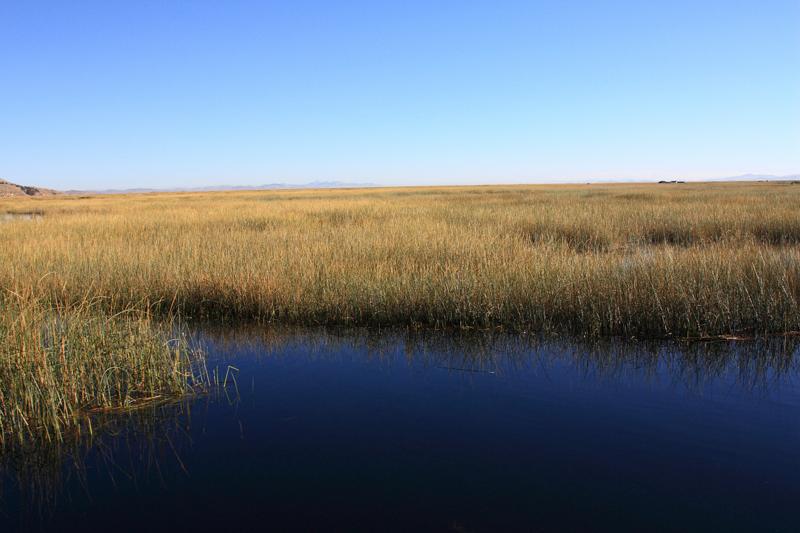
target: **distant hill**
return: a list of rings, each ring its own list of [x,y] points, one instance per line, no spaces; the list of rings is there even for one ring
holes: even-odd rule
[[[257,185],[225,185],[188,188],[166,188],[162,189],[150,188],[115,189],[93,190],[71,190],[65,192],[68,194],[124,194],[139,193],[162,192],[204,192],[227,191],[264,190],[289,189],[321,189],[374,187],[378,185],[370,183],[352,183],[333,181],[318,181],[302,184],[295,184],[277,183]]]
[[[334,181],[318,181],[301,184],[273,183],[257,185],[223,185],[200,187],[150,188],[110,189],[88,190],[70,190],[63,192],[37,187],[19,185],[0,179],[0,198],[7,197],[25,197],[50,196],[60,194],[123,194],[165,192],[199,192],[299,189],[369,188],[380,186],[373,183],[354,183]],[[743,175],[715,178],[665,178],[659,181],[669,182],[680,181],[692,182],[703,181],[709,182],[728,181],[800,181],[800,174],[786,175],[782,176],[763,174],[741,174]],[[646,179],[631,178],[629,179],[589,179],[588,182],[599,182],[640,183],[650,181]],[[536,182],[541,184],[552,183],[568,183],[573,181],[565,181],[554,180]]]
[[[59,192],[54,190],[30,186],[19,185],[0,179],[0,198],[15,197],[27,197],[50,196],[60,194]]]

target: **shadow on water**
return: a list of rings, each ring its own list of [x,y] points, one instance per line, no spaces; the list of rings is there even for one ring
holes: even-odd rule
[[[306,530],[330,529],[495,531],[500,530],[615,530],[760,529],[791,530],[800,484],[800,404],[798,342],[782,338],[743,343],[590,342],[564,338],[541,338],[499,333],[448,333],[409,330],[229,328],[208,325],[193,334],[229,386],[210,397],[95,419],[93,435],[55,447],[42,445],[7,450],[0,460],[0,530],[101,530],[113,523],[116,530],[262,528]]]

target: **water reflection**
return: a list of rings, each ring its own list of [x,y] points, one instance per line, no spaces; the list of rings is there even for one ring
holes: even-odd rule
[[[539,371],[545,373],[554,366],[568,366],[584,380],[627,380],[646,383],[653,381],[695,391],[720,380],[727,380],[743,392],[774,392],[784,379],[791,380],[799,375],[800,365],[797,355],[800,343],[797,337],[772,337],[743,342],[632,341],[616,339],[581,339],[512,334],[499,332],[444,332],[401,329],[377,330],[366,328],[309,329],[208,326],[196,336],[218,360],[235,361],[243,358],[249,361],[265,358],[305,357],[309,360],[349,357],[354,353],[368,361],[389,365],[401,363],[406,365],[460,372],[484,373],[512,376],[523,371]]]
[[[127,485],[134,487],[155,483],[166,486],[177,469],[188,475],[180,455],[191,447],[192,439],[190,431],[193,411],[206,410],[211,397],[188,403],[178,403],[148,407],[127,413],[107,413],[94,416],[63,442],[55,443],[31,443],[24,445],[12,443],[4,450],[0,459],[0,500],[4,516],[21,530],[38,529],[46,530],[52,527],[50,519],[57,508],[80,500],[93,501],[96,492]]]
[[[652,529],[654,516],[663,530],[780,528],[793,522],[793,504],[800,495],[800,395],[797,339],[779,338],[742,343],[604,342],[495,333],[449,333],[410,330],[234,328],[208,325],[193,334],[228,387],[192,402],[149,408],[126,416],[104,415],[93,419],[92,438],[78,437],[62,446],[7,450],[1,459],[0,530],[100,530],[112,522],[124,529],[181,527],[202,530],[230,527],[230,515],[243,530],[268,523],[278,529],[440,529],[486,531],[544,529]],[[224,508],[220,515],[197,512]]]

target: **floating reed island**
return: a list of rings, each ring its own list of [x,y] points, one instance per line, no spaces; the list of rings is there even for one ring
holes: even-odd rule
[[[174,318],[304,325],[343,325],[490,328],[603,336],[651,337],[780,334],[800,330],[800,187],[787,183],[642,184],[638,185],[518,186],[183,193],[0,199],[0,236],[0,441],[33,439],[60,440],[66,431],[91,431],[85,416],[97,410],[129,409],[195,392],[211,383],[201,356],[183,341],[172,341]]]

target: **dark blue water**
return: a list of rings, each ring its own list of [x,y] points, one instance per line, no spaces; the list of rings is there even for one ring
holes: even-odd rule
[[[201,335],[211,362],[224,375],[231,364],[227,390],[189,403],[147,410],[130,417],[98,420],[95,440],[58,451],[42,449],[4,459],[0,531],[43,529],[65,531],[231,530],[634,531],[796,531],[800,529],[800,365],[796,345],[783,340],[736,344],[589,344],[565,340],[541,340],[509,335],[461,335],[353,331],[237,332],[215,331]]]

